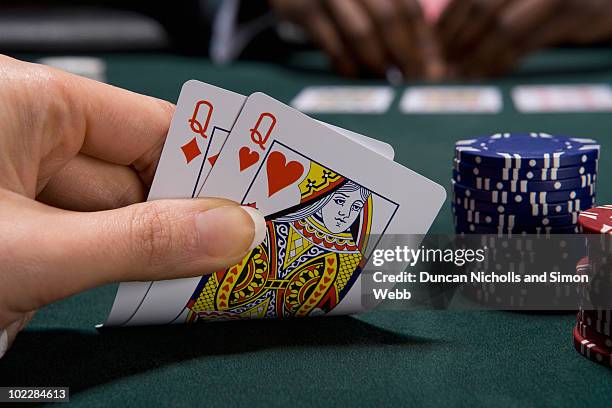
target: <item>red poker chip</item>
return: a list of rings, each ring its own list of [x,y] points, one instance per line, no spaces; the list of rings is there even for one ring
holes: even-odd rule
[[[580,212],[578,221],[585,233],[602,234],[612,234],[612,205],[602,205]]]
[[[581,309],[577,315],[577,321],[583,324],[592,328],[593,330],[606,336],[612,337],[612,321],[601,319],[604,318],[609,317],[609,311],[589,311]]]
[[[612,351],[604,346],[600,345],[588,338],[582,335],[577,325],[573,330],[574,348],[585,357],[592,361],[610,368],[612,368]]]
[[[604,309],[600,309],[590,310],[582,309],[578,312],[583,320],[591,319],[596,320],[612,323],[612,310]]]
[[[612,296],[612,264],[601,264],[593,263],[589,257],[583,257],[578,262],[576,266],[576,275],[586,275],[588,278],[588,283],[581,284],[579,287],[579,292],[582,307],[588,309],[583,311],[586,317],[607,322],[612,322]]]
[[[578,262],[576,266],[576,270],[577,274],[589,274],[591,267],[590,268],[589,258],[587,257],[582,257]]]
[[[578,320],[576,326],[576,327],[580,333],[584,338],[589,339],[597,344],[602,346],[609,350],[612,350],[612,337],[606,335],[598,332],[592,327],[585,324]]]

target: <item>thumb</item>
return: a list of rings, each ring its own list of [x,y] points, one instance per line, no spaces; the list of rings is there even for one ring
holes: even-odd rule
[[[257,210],[222,199],[191,199],[187,200],[162,200],[137,204],[114,210],[88,213],[60,211],[47,207],[36,217],[29,217],[29,226],[23,229],[27,238],[26,254],[21,254],[21,265],[26,268],[37,263],[27,260],[37,260],[40,267],[33,267],[25,273],[13,273],[16,287],[29,288],[30,299],[34,304],[20,306],[18,310],[30,310],[98,285],[119,281],[170,279],[208,274],[238,263],[249,250],[263,241],[266,228],[264,219]]]

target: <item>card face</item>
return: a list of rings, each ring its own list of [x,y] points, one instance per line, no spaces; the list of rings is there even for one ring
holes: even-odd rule
[[[149,200],[168,198],[187,198],[197,196],[204,182],[208,176],[247,97],[195,80],[190,80],[183,85],[177,104],[177,108],[162,153],[149,196]],[[161,282],[123,282],[119,287],[110,313],[105,325],[117,326],[126,323],[141,305],[144,299],[152,290],[154,294],[166,291],[166,286],[181,291],[185,286],[189,291],[200,278],[196,278],[192,283],[189,279],[175,281]],[[364,145],[373,151],[391,160],[394,156],[394,150],[390,144],[339,127],[320,122],[346,137]],[[165,311],[170,309],[163,304],[164,300],[172,302],[172,297],[161,296],[159,301],[155,303],[159,309]],[[192,127],[199,131],[204,128],[211,130],[210,137],[204,138],[200,133],[196,134]],[[214,108],[205,112],[209,105]],[[210,117],[206,126],[209,113]]]
[[[374,113],[381,114],[387,111],[394,98],[394,93],[393,89],[387,86],[313,86],[305,88],[295,97],[291,103],[293,107],[303,112],[310,113]]]
[[[246,99],[244,96],[195,80],[190,80],[183,85],[160,158],[147,200],[171,198],[190,198],[196,196],[230,131]],[[149,292],[151,283],[128,282],[120,284],[110,313],[105,325],[119,325],[128,320]]]
[[[515,87],[512,91],[512,97],[517,110],[523,113],[552,112],[607,112],[612,111],[612,86],[605,84],[586,84],[582,85],[525,85]]]
[[[350,130],[346,129],[327,123],[320,121],[316,121],[323,124],[329,128],[345,136],[350,139],[359,143],[363,145],[376,153],[377,153],[390,160],[394,160],[394,155],[395,153],[393,147],[389,144],[373,138],[363,135],[357,133]]]
[[[412,87],[407,89],[402,96],[400,103],[400,110],[404,113],[426,114],[437,113],[499,113],[502,109],[502,98],[500,90],[496,87],[484,86],[424,86],[422,87]]]
[[[224,197],[258,208],[267,219],[267,236],[263,243],[249,252],[239,264],[202,278],[155,282],[137,310],[124,325],[178,323],[205,320],[257,318],[281,318],[361,312],[360,276],[381,236],[387,234],[426,234],[447,195],[441,186],[345,137],[322,124],[261,93],[249,97],[200,195]]]
[[[190,80],[183,85],[154,179],[150,191],[148,200],[167,198],[186,198],[195,197],[203,184],[245,101],[244,96],[198,81]]]
[[[149,200],[168,198],[184,198],[197,196],[209,173],[246,99],[245,96],[198,81],[190,80],[183,85],[177,105],[149,195]],[[390,145],[335,126],[336,130],[351,138],[357,139],[372,149],[392,159],[393,151]]]

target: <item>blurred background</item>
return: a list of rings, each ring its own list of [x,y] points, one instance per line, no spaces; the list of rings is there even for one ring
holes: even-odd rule
[[[395,161],[446,187],[449,198],[429,232],[447,234],[455,230],[451,203],[454,191],[451,183],[456,141],[499,132],[542,132],[599,140],[602,145],[597,177],[597,203],[612,203],[610,146],[608,140],[612,125],[612,0],[292,0],[64,1],[0,1],[0,52],[28,61],[40,62],[123,88],[175,102],[183,82],[194,78],[244,95],[260,90],[288,105],[313,89],[320,97],[307,113],[320,120],[390,143],[395,150]],[[571,347],[575,316],[498,313],[437,314],[428,311],[405,314],[376,313],[343,320],[312,319],[308,322],[244,326],[220,325],[164,332],[144,330],[101,337],[91,324],[105,320],[117,288],[109,285],[57,303],[38,313],[0,369],[15,385],[70,385],[72,399],[87,406],[129,402],[158,406],[227,404],[251,406],[272,396],[279,402],[311,401],[318,405],[347,402],[351,405],[415,402],[416,406],[456,405],[507,406],[580,406],[611,406],[610,374],[586,363]],[[372,98],[361,98],[365,94],[390,96],[382,109],[365,109]],[[417,95],[421,105],[402,104]],[[438,93],[428,94],[434,83]]]
[[[396,161],[447,187],[449,194],[454,141],[502,131],[539,131],[600,139],[609,131],[609,113],[612,109],[612,51],[612,0],[187,0],[172,2],[66,0],[44,1],[7,1],[0,3],[0,52],[30,61],[39,62],[110,84],[175,102],[182,84],[192,78],[246,95],[260,90],[321,120],[393,144]],[[431,231],[445,233],[452,229],[450,208],[445,208]],[[317,92],[318,98],[309,111],[299,106],[299,95]],[[390,96],[382,109],[365,106],[380,93]],[[416,86],[432,84],[448,87],[433,95]],[[416,95],[421,107],[402,103]],[[487,88],[460,90],[451,87],[467,85]],[[612,197],[612,192],[600,190],[600,198]],[[524,85],[540,88],[522,93]],[[592,95],[601,95],[601,100],[594,104]],[[533,95],[540,101],[533,110]],[[605,170],[608,161],[601,161],[601,170]]]
[[[562,45],[608,45],[612,34],[612,2],[597,0],[304,0],[188,0],[177,2],[157,2],[108,0],[103,2],[90,0],[20,1],[8,0],[0,4],[0,51],[11,54],[22,53],[81,54],[107,52],[141,52],[162,51],[194,56],[207,56],[216,64],[226,64],[238,59],[262,59],[286,63],[288,53],[310,48],[321,48],[338,72],[349,77],[385,76],[392,82],[408,79],[436,81],[444,79],[498,76],[511,71],[526,56],[539,49]]]

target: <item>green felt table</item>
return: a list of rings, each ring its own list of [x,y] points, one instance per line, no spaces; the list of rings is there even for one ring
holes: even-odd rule
[[[41,310],[0,363],[0,385],[70,386],[72,402],[88,406],[122,404],[149,406],[289,405],[368,405],[455,406],[612,406],[612,371],[586,360],[573,350],[571,330],[574,314],[534,314],[493,311],[400,311],[378,310],[356,317],[323,318],[295,321],[263,321],[219,323],[187,327],[123,329],[100,333],[93,327],[104,320],[114,299],[115,284],[75,296]],[[395,147],[396,161],[444,185],[449,190],[454,140],[500,131],[544,131],[599,139],[603,146],[598,179],[598,203],[612,202],[611,155],[612,114],[608,113],[542,114],[519,114],[510,100],[510,90],[515,84],[612,82],[612,53],[605,49],[554,50],[531,58],[517,73],[499,80],[481,82],[502,88],[505,108],[501,114],[477,115],[404,115],[397,110],[401,87],[390,110],[384,115],[317,115],[321,119],[391,143]],[[248,60],[226,67],[214,67],[205,59],[163,54],[102,55],[108,65],[108,79],[111,84],[174,101],[183,82],[193,77],[243,94],[261,91],[287,103],[305,86],[321,84],[356,84],[327,71],[319,54],[295,54],[283,65]],[[447,201],[431,231],[445,234],[452,231],[451,211]],[[381,83],[374,81],[362,81],[358,84]]]

